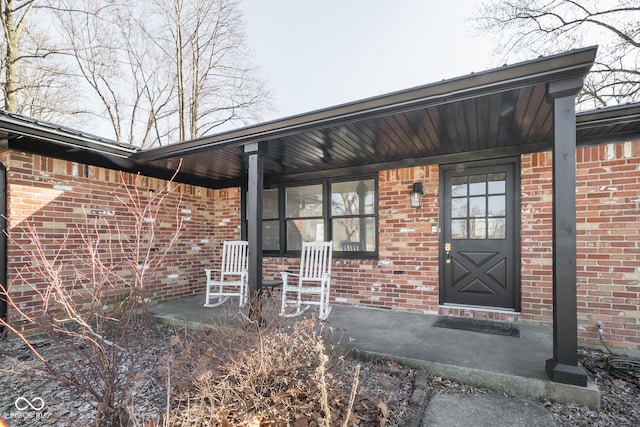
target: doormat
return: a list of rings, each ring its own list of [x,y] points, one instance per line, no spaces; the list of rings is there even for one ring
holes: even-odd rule
[[[498,322],[489,320],[457,317],[440,316],[432,326],[437,327],[455,329],[500,335],[516,337],[520,337],[519,325],[515,323]]]

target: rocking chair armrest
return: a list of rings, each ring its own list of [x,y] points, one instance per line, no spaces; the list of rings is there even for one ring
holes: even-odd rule
[[[291,276],[296,277],[300,277],[300,275],[298,274],[287,272],[283,272],[281,273],[283,284],[286,285],[287,285],[288,281],[288,277]]]
[[[215,272],[222,273],[222,270],[220,269],[212,269],[207,268],[203,269],[209,280],[212,276],[212,272]]]

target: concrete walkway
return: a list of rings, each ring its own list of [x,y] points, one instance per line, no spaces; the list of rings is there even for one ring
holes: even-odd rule
[[[551,417],[541,405],[530,401],[548,400],[590,406],[593,410],[600,407],[600,393],[592,383],[586,388],[550,382],[545,372],[545,360],[552,356],[552,339],[550,330],[524,324],[520,325],[520,337],[515,337],[432,327],[438,316],[334,305],[326,324],[335,330],[335,335],[343,345],[351,348],[362,357],[390,359],[444,378],[514,396],[510,398],[502,397],[441,395],[433,397],[426,407],[422,425],[491,426],[537,425],[542,426],[554,425]],[[220,321],[238,311],[235,301],[227,302],[222,308],[203,308],[204,295],[198,295],[150,307],[150,313],[157,321],[201,327]]]

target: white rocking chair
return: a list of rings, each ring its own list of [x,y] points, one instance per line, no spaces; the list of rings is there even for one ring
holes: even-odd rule
[[[248,276],[247,265],[248,242],[244,241],[225,241],[223,245],[221,269],[204,269],[207,278],[205,307],[216,307],[224,303],[231,297],[239,297],[239,303],[240,307],[244,307],[247,301]],[[214,272],[218,272],[217,276]]]
[[[286,317],[291,317],[300,315],[312,305],[319,305],[319,318],[325,321],[331,310],[329,303],[332,257],[332,241],[327,242],[303,242],[300,263],[300,270],[298,274],[283,272],[282,303],[280,315]],[[292,307],[296,310],[292,313],[288,309]]]

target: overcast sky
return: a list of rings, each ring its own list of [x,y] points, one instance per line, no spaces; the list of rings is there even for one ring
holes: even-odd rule
[[[268,120],[307,112],[369,97],[485,70],[496,66],[499,59],[492,55],[491,41],[475,36],[469,21],[479,4],[480,0],[269,0],[241,0],[245,16],[247,42],[272,91],[274,107],[279,111],[264,114],[263,120]]]

